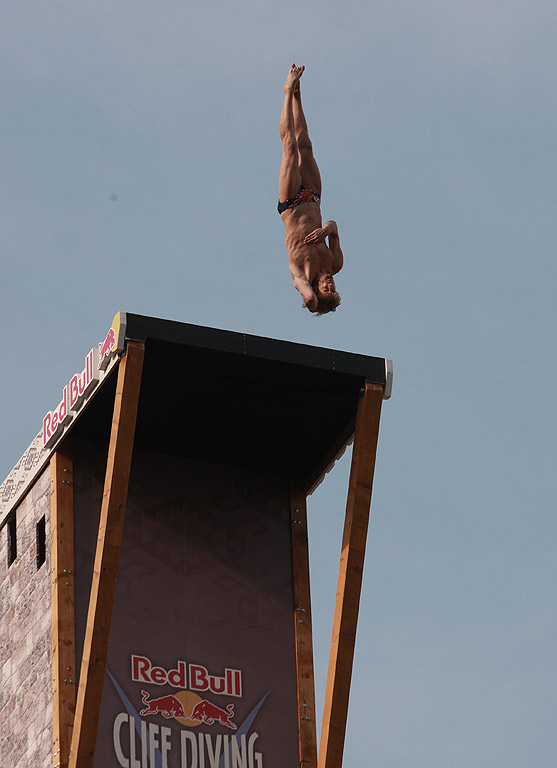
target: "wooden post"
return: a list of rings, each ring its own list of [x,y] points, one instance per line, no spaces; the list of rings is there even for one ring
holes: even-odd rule
[[[306,494],[301,488],[293,484],[291,490],[291,508],[294,608],[298,704],[300,768],[317,768],[317,749],[312,635],[310,585],[307,521]]]
[[[381,385],[367,383],[358,407],[341,556],[328,670],[318,764],[319,768],[341,768],[344,744],[354,650],[371,496],[383,392]]]
[[[52,674],[53,696],[53,765],[67,768],[69,757],[76,698],[75,639],[73,491],[73,466],[71,445],[66,438],[50,459],[51,494],[50,541],[52,624]]]
[[[100,518],[98,535],[77,699],[69,768],[92,768],[98,727],[111,621],[128,489],[144,354],[144,345],[138,342],[128,341],[126,356],[120,361]]]

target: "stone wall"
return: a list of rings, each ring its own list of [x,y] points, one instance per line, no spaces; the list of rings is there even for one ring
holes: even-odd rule
[[[15,511],[16,525],[17,558],[8,566],[8,524],[0,532],[0,765],[7,768],[46,768],[52,766],[52,691],[51,668],[51,593],[50,564],[50,474],[47,466]],[[37,568],[37,524],[44,515],[46,526],[46,561]]]

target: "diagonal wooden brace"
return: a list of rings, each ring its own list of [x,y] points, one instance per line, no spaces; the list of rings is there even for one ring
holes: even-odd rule
[[[52,661],[53,765],[59,764],[60,768],[67,768],[75,713],[76,692],[75,649],[74,567],[73,470],[71,442],[66,438],[51,457],[50,464],[51,486],[51,594],[52,616]]]
[[[295,628],[299,741],[300,768],[317,768],[317,748],[313,659],[312,626],[307,519],[306,493],[301,485],[294,483],[291,486],[291,514],[293,571],[294,613]]]
[[[359,403],[357,414],[343,538],[330,653],[319,754],[318,768],[341,768],[342,762],[360,595],[375,463],[383,389],[381,385],[366,383],[365,391]]]
[[[126,354],[119,363],[118,376],[97,543],[90,597],[70,754],[69,768],[92,768],[98,727],[111,621],[121,544],[135,431],[144,354],[144,345],[138,342],[128,341]]]

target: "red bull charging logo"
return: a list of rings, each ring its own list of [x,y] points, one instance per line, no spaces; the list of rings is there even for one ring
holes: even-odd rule
[[[99,354],[98,369],[104,370],[108,363],[110,356],[116,345],[117,341],[114,329],[111,326],[104,341],[98,344]]]
[[[233,730],[238,728],[231,719],[234,714],[234,705],[230,704],[224,709],[205,699],[201,699],[199,696],[188,691],[182,691],[175,695],[171,694],[157,698],[150,698],[149,692],[142,690],[142,703],[147,706],[139,712],[140,716],[154,715],[159,714],[168,719],[173,718],[190,726],[195,726],[204,723],[210,726],[216,722]],[[190,706],[196,699],[193,708],[189,711]],[[185,707],[189,708],[187,713]]]

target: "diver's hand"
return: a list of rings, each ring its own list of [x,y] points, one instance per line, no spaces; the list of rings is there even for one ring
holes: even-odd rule
[[[324,242],[328,232],[326,228],[322,227],[323,228],[318,228],[308,234],[304,239],[304,244],[315,244],[319,243]]]

